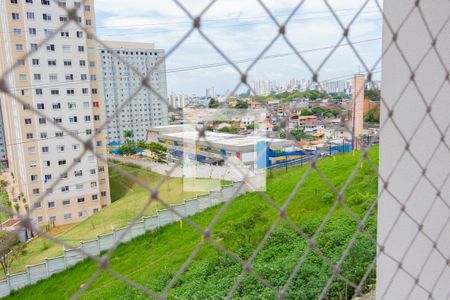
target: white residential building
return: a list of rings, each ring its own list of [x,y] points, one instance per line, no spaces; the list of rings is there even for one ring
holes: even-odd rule
[[[7,146],[11,188],[10,192],[19,213],[24,213],[33,207],[32,216],[40,223],[52,222],[58,225],[82,220],[110,204],[108,173],[107,163],[100,162],[90,150],[83,155],[83,142],[93,138],[92,148],[95,153],[104,154],[106,150],[104,135],[97,130],[103,122],[102,98],[97,79],[99,78],[97,57],[95,51],[95,41],[72,22],[68,22],[67,14],[64,8],[79,8],[76,21],[95,32],[94,0],[79,1],[22,0],[0,1],[0,71],[5,72],[16,63],[6,80],[11,92],[26,104],[22,104],[6,93],[0,93],[2,100],[2,113]],[[29,56],[23,56],[33,50],[59,27],[66,23],[66,27]],[[68,132],[75,134],[82,142],[70,136]],[[67,131],[55,126],[52,122],[59,124],[64,127]],[[36,114],[34,109],[48,117]]]
[[[132,130],[134,140],[145,140],[148,127],[163,126],[168,124],[168,104],[160,99],[167,99],[167,91],[165,57],[164,50],[154,48],[154,43],[142,43],[107,41],[103,43],[110,49],[99,47],[98,52],[101,68],[106,119],[113,118],[107,127],[107,136],[108,142],[124,142],[124,130]],[[150,89],[142,88],[122,110],[114,117],[115,112],[141,87],[142,80],[139,75],[147,76],[156,65],[148,81],[161,98],[156,95]]]

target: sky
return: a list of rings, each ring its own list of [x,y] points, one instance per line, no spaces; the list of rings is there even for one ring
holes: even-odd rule
[[[382,16],[375,2],[381,0],[331,0],[327,1],[339,20],[337,21],[323,0],[306,0],[289,20],[285,36],[289,43],[280,36],[264,54],[267,58],[259,60],[256,64],[252,63],[276,37],[278,29],[275,23],[257,0],[218,0],[213,3],[202,17],[201,26],[202,30],[209,40],[218,48],[243,71],[250,67],[248,80],[276,80],[287,82],[291,79],[312,79],[312,71],[318,72],[320,81],[349,77],[354,73],[368,69],[380,70]],[[240,82],[240,76],[236,69],[229,65],[223,65],[227,60],[196,31],[179,44],[180,40],[188,33],[192,26],[191,18],[172,0],[95,0],[97,23],[97,35],[104,40],[118,40],[155,43],[156,48],[164,49],[167,55],[166,66],[169,93],[178,92],[203,96],[207,87],[214,87],[216,92],[221,94],[235,90]],[[299,3],[299,0],[261,0],[279,23],[283,24]],[[196,16],[206,8],[210,2],[206,0],[179,0],[191,15]],[[343,30],[352,21],[348,37],[353,45],[353,49],[345,39],[338,48],[333,49],[342,38]],[[217,64],[220,66],[205,68],[209,64]],[[247,87],[241,87],[237,91],[246,91]],[[368,2],[356,18],[361,7]],[[303,60],[296,54],[300,53]]]

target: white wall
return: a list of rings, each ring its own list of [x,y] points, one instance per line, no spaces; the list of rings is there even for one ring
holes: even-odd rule
[[[434,123],[428,115],[422,123],[427,109],[413,83],[408,86],[394,110],[393,119],[396,125],[388,118],[388,108],[392,107],[411,77],[411,73],[397,48],[393,46],[386,53],[383,59],[382,92],[386,105],[382,105],[382,124],[387,121],[380,133],[380,174],[383,179],[389,179],[388,192],[383,189],[383,180],[379,183],[380,194],[378,217],[378,241],[383,247],[377,262],[377,299],[429,299],[429,291],[433,299],[449,299],[450,283],[450,268],[447,261],[450,251],[450,181],[445,182],[450,172],[450,133],[447,131],[450,119],[450,87],[448,79],[432,105],[431,113]],[[416,72],[415,79],[426,102],[430,104],[448,74],[450,63],[450,27],[448,23],[438,39],[437,48],[442,58],[443,66],[434,51],[428,54]],[[423,21],[416,8],[397,35],[399,47],[412,68],[416,68],[431,45],[431,41]],[[450,2],[446,0],[419,1],[431,31],[434,36],[448,19],[450,12]],[[392,27],[396,30],[413,6],[415,1],[405,0],[385,0],[384,11]],[[385,23],[383,34],[383,52],[393,38]],[[410,145],[410,152],[401,157],[406,145],[399,130],[407,140],[415,133]],[[446,145],[440,144],[441,134],[436,128],[436,124],[445,136]],[[418,166],[417,162],[426,168],[426,180],[422,175],[422,168]],[[441,191],[441,198],[436,198],[437,189]],[[419,224],[423,224],[423,229],[419,232]],[[406,213],[401,212],[403,204]],[[435,241],[436,249],[432,249]]]

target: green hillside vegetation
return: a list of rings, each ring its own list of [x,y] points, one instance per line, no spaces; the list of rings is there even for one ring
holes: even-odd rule
[[[138,213],[148,200],[149,193],[130,178],[123,175],[114,169],[109,167],[111,199],[113,203],[108,207],[83,221],[79,223],[65,226],[61,229],[56,229],[55,237],[78,247],[81,240],[88,240],[95,239],[98,234],[111,232],[113,228],[118,228],[126,226]],[[51,258],[62,254],[63,250],[62,246],[44,238],[38,238],[27,244],[27,254],[22,256],[13,263],[12,268],[13,273],[25,270],[25,265],[40,263],[47,257]],[[183,200],[190,199],[202,193],[184,192],[182,188],[182,178],[170,178],[167,182],[162,185],[160,189],[160,196],[169,203],[173,204],[182,202]],[[136,176],[151,187],[155,187],[163,176],[158,174],[131,164],[122,164],[121,167],[126,171]],[[153,202],[145,211],[144,216],[154,215],[157,208],[163,208],[163,206]]]
[[[201,241],[200,232],[186,224],[182,228],[176,223],[147,234],[117,248],[111,258],[110,265],[113,270],[157,292],[161,292]],[[247,193],[235,199],[211,230],[214,239],[244,259],[248,259],[278,216],[278,212],[257,193]],[[242,270],[241,265],[206,241],[187,269],[167,294],[169,299],[221,299],[225,297]],[[308,248],[308,243],[283,221],[278,224],[252,265],[252,269],[277,288],[282,288],[297,263]],[[336,198],[331,189],[316,172],[312,170],[286,209],[288,218],[311,238],[334,203]],[[93,261],[85,261],[44,281],[14,293],[8,299],[66,299],[73,295],[90,277],[99,268]],[[347,245],[358,229],[358,225],[342,207],[338,206],[323,227],[316,242],[316,248],[333,263],[338,262]],[[332,270],[316,253],[309,253],[289,288],[286,299],[316,299],[332,274]],[[344,201],[360,220],[377,196],[377,176],[366,161],[348,186],[344,195]],[[362,233],[356,239],[340,270],[340,274],[352,282],[359,283],[376,255],[376,246]],[[82,295],[81,299],[147,299],[141,292],[103,272]],[[268,178],[267,193],[279,206],[285,202],[306,170],[306,166],[274,171],[272,177]],[[331,158],[322,159],[316,165],[337,189],[341,189],[359,161],[361,153],[338,156],[335,161]],[[274,299],[272,291],[247,274],[234,295],[234,299]],[[350,299],[354,292],[341,279],[334,279],[326,299]],[[190,218],[205,229],[222,207],[218,206]],[[369,215],[364,228],[372,237],[376,238],[376,211]],[[371,148],[370,159],[376,163],[378,156],[378,148]],[[375,274],[371,273],[367,283],[373,283]]]

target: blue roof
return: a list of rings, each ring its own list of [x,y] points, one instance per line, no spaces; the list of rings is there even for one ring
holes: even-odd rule
[[[121,150],[117,149],[110,151],[111,154],[119,155],[122,154]]]
[[[133,152],[137,153],[141,153],[145,151],[144,150],[136,148],[137,149],[133,149]]]
[[[119,142],[115,141],[112,141],[114,142],[110,142],[110,143],[106,145],[109,147],[118,147],[123,145]]]

